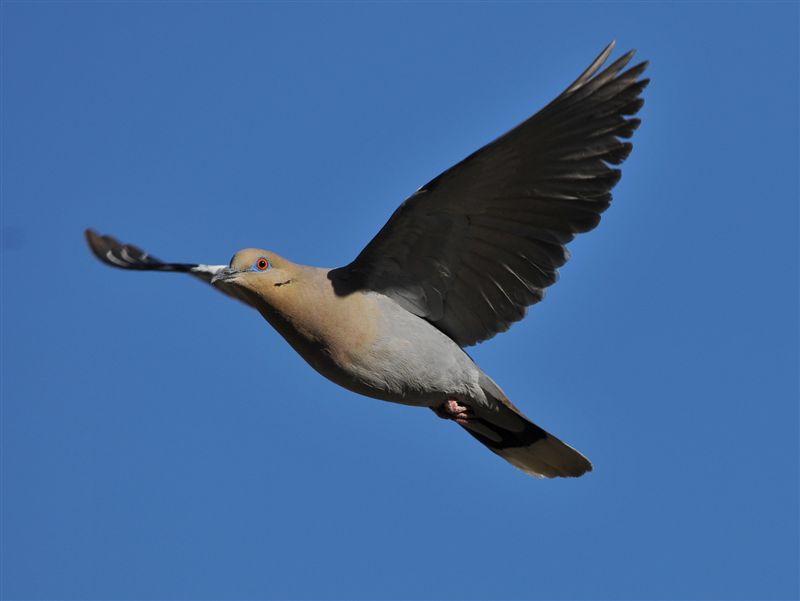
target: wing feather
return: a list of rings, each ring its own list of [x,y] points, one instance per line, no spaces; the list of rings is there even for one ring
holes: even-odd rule
[[[594,229],[612,200],[611,191],[621,177],[620,166],[633,151],[629,139],[641,122],[633,117],[643,106],[641,95],[650,80],[641,78],[647,66],[646,62],[627,68],[635,53],[631,51],[604,67],[613,49],[612,42],[567,89],[532,117],[433,179],[405,201],[353,262],[329,273],[336,292],[345,295],[357,290],[374,290],[390,296],[408,310],[427,319],[464,347],[489,338],[524,317],[527,307],[542,300],[546,288],[558,280],[558,270],[570,257],[565,247],[576,235]]]

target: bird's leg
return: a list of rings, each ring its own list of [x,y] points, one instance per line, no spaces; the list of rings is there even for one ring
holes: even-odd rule
[[[469,422],[472,412],[467,406],[461,404],[455,399],[448,399],[438,406],[431,408],[439,418],[452,420],[461,425],[465,425]]]

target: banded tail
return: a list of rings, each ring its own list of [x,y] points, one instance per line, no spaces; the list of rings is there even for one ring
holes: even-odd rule
[[[483,374],[481,385],[489,399],[494,401],[494,410],[486,409],[478,409],[468,423],[462,426],[468,433],[495,453],[525,473],[538,477],[578,477],[593,469],[591,462],[582,454],[532,422],[517,409],[492,380]]]

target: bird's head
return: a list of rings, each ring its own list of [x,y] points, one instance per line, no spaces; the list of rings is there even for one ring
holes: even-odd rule
[[[213,285],[223,287],[237,287],[261,295],[274,288],[278,288],[289,285],[296,280],[296,265],[274,253],[263,249],[248,248],[237,252],[231,260],[229,266],[216,274],[211,281]]]

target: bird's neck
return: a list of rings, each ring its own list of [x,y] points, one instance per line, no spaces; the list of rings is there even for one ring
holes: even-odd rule
[[[291,282],[281,286],[272,286],[259,294],[260,300],[256,307],[265,319],[305,358],[311,362],[309,355],[315,355],[322,351],[338,362],[347,362],[349,355],[373,340],[375,331],[376,315],[373,301],[359,291],[345,296],[337,295],[328,277],[328,270],[298,265],[297,276]]]

